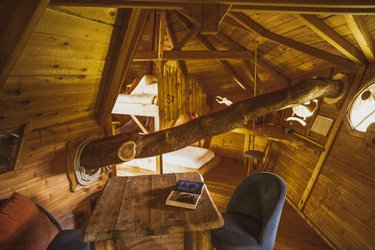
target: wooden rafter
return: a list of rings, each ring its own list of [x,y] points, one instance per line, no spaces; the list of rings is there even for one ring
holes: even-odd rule
[[[362,16],[345,15],[345,18],[348,25],[357,41],[359,45],[366,57],[370,62],[375,62],[375,44],[373,39],[370,33],[364,20]]]
[[[170,37],[172,43],[172,47],[175,48],[176,43],[176,39],[174,34],[173,33],[171,26],[170,16],[168,14],[166,17],[166,27],[167,33]],[[180,69],[184,77],[187,78],[188,76],[188,72],[187,67],[185,61],[179,60],[177,62],[178,66]]]
[[[318,178],[322,168],[328,156],[333,145],[340,128],[345,117],[347,107],[354,96],[357,90],[361,83],[366,71],[366,66],[361,66],[358,70],[356,75],[350,88],[343,104],[338,115],[335,120],[334,124],[330,130],[327,140],[324,146],[324,150],[321,154],[317,163],[316,164],[312,174],[302,196],[299,202],[298,206],[299,210],[303,211],[308,200],[310,196],[312,190]]]
[[[226,70],[231,73],[231,75],[234,81],[243,89],[250,93],[252,93],[253,89],[252,87],[248,85],[247,81],[244,80],[226,60],[219,60],[220,64],[225,67]],[[205,52],[208,53],[220,53],[223,51],[217,51],[214,47],[205,37],[200,34],[196,34],[195,38],[207,49],[210,50]],[[182,17],[181,14],[174,11],[174,15],[179,22],[187,29],[190,29],[191,26],[189,22],[186,18]],[[213,59],[213,57],[209,57],[209,59]]]
[[[166,24],[165,23],[166,27],[166,32],[172,44],[172,48],[173,50],[175,46],[177,41],[176,40],[176,39],[173,33],[171,24],[169,15],[168,14],[167,12],[166,15],[166,20],[165,18]]]
[[[163,56],[159,59],[166,60],[194,60],[215,59],[219,60],[240,59],[246,59],[254,55],[252,52],[247,50],[230,50],[226,51],[208,50],[210,51],[204,50],[183,50],[185,51],[177,50],[167,51],[163,50]],[[137,51],[133,59],[135,61],[151,61],[159,58],[157,52],[151,51]],[[196,37],[199,35],[197,33]]]
[[[199,27],[195,27],[194,29],[188,31],[188,33],[180,40],[182,41],[178,41],[174,48],[175,50],[179,50],[183,48],[189,40],[190,40],[198,33],[200,29]]]
[[[312,56],[329,62],[341,68],[347,69],[351,69],[354,63],[349,60],[335,55],[330,53],[296,41],[292,39],[285,37],[269,31],[264,28],[243,13],[230,13],[229,16],[238,22],[249,31],[257,33],[259,35],[275,42],[286,46],[292,48],[301,52]]]
[[[242,49],[246,49],[232,40],[224,34],[222,32],[218,32],[215,36],[216,38],[228,46],[232,49],[240,50]],[[250,75],[251,80],[255,85],[255,81],[260,84],[261,82],[259,78],[259,77],[254,75],[254,71],[250,68],[254,69],[254,65],[250,60],[246,59],[242,61],[244,64]],[[261,92],[260,93],[262,92],[261,87],[257,89]],[[255,79],[256,77],[256,81]]]
[[[231,65],[228,61],[224,60],[219,60],[220,64],[229,72],[231,73],[233,79],[241,88],[245,90],[249,93],[253,93],[253,87],[249,85],[247,81],[243,79],[241,75],[239,75],[236,71]],[[197,40],[211,52],[222,52],[220,51],[216,51],[216,50],[212,44],[202,35],[201,34],[197,34],[196,37]]]
[[[233,5],[230,11],[233,12],[238,12],[249,11],[262,12],[283,13],[306,14],[345,14],[360,15],[375,14],[375,7],[373,6],[362,7],[360,6],[349,8],[330,7],[318,6],[281,6],[252,5]]]
[[[15,64],[23,49],[38,23],[50,1],[51,0],[22,0],[18,5],[14,12],[9,14],[10,18],[6,25],[0,32],[0,90],[10,73],[13,66]]]
[[[136,48],[146,22],[149,10],[133,9],[135,10],[126,10],[124,15],[123,26],[120,33],[117,48],[111,63],[111,71],[106,85],[101,90],[100,96],[101,98],[98,102],[96,108],[96,113],[99,123],[104,126],[106,123],[110,115],[118,95],[125,79],[126,74],[130,66]]]
[[[315,15],[297,15],[302,22],[308,27],[330,44],[351,60],[357,63],[366,64],[368,63],[367,60],[361,51],[359,50],[348,41],[339,34],[333,29],[321,20]]]
[[[290,82],[290,80],[275,69],[262,59],[258,57],[257,61],[257,65],[271,75],[277,80],[284,84],[284,85],[288,86]],[[235,49],[239,50],[240,49],[246,49],[221,32],[220,32],[215,36],[224,43]],[[244,63],[247,68],[249,68],[249,66],[253,65],[255,56],[253,52],[252,58],[248,60],[244,60]],[[252,71],[248,71],[252,76],[254,78]],[[260,82],[258,78],[257,81],[259,81]]]
[[[227,12],[228,12],[231,6],[232,5],[226,4],[202,4],[202,18],[201,22],[202,24],[200,33],[204,35],[213,34],[217,34],[219,31],[219,26]]]
[[[244,0],[242,1],[222,1],[225,3],[232,4],[230,12],[255,11],[261,11],[279,13],[290,13],[313,14],[341,14],[360,15],[375,14],[375,6],[369,1],[364,1],[357,4],[359,5],[349,4],[331,3],[327,1],[313,2],[315,1],[310,0],[310,3],[305,1],[296,1],[292,4],[289,2],[279,2],[275,1],[271,2],[249,1]],[[137,1],[111,0],[102,1],[94,0],[52,0],[52,5],[72,6],[95,7],[131,8],[160,9],[181,10],[184,8],[183,3],[190,2],[197,2],[195,1],[185,1],[181,2],[171,1]],[[202,0],[201,3],[207,3],[207,1]]]

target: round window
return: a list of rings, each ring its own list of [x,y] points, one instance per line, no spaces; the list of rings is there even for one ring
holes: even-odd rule
[[[355,97],[353,101],[351,106],[348,111],[348,117],[352,128],[358,131],[362,132],[366,132],[367,127],[371,124],[375,122],[375,80],[373,80],[363,88],[361,90]]]

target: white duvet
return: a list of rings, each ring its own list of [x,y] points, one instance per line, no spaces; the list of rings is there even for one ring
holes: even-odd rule
[[[188,146],[179,150],[163,154],[163,167],[166,168],[170,165],[171,166],[176,166],[176,165],[184,167],[198,169],[215,157],[214,152],[208,149],[199,147],[192,146]],[[156,157],[147,157],[149,158],[134,159],[130,161],[120,164],[123,166],[133,166],[147,169],[151,170],[155,170],[156,162]]]

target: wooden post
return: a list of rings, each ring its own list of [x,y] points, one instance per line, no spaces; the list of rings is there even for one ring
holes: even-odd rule
[[[184,235],[184,249],[187,250],[209,250],[211,247],[211,232],[209,231],[192,231],[190,232],[185,232]]]
[[[276,91],[245,100],[234,104],[224,109],[206,116],[202,116],[189,122],[179,126],[154,133],[143,135],[136,133],[125,133],[93,141],[86,146],[83,150],[80,161],[82,166],[90,169],[94,169],[111,164],[119,163],[130,160],[134,158],[143,158],[158,155],[185,147],[201,139],[222,133],[244,125],[256,117],[264,115],[268,113],[291,107],[322,96],[334,97],[340,94],[343,85],[340,80],[321,79],[312,79],[303,81],[286,89]]]

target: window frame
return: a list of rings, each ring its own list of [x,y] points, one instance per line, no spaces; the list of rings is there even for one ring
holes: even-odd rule
[[[350,134],[356,137],[361,138],[363,139],[365,135],[365,132],[360,131],[355,128],[352,124],[352,122],[350,118],[350,112],[353,106],[354,102],[364,91],[367,88],[371,85],[375,85],[375,77],[373,77],[362,86],[359,89],[350,101],[349,104],[346,109],[345,113],[346,119],[344,119],[344,124],[346,128],[349,133]]]

